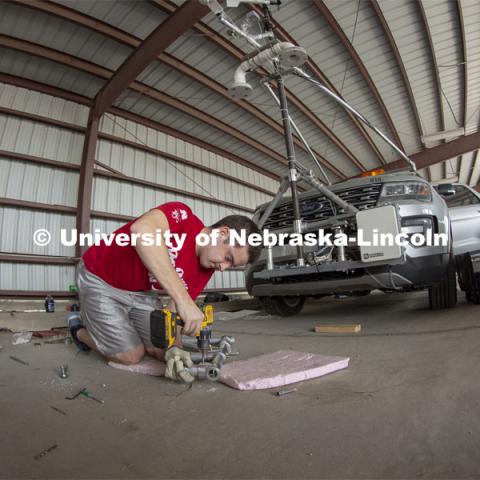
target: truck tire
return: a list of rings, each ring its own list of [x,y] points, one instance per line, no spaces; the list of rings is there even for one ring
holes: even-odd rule
[[[294,297],[290,297],[277,296],[273,297],[258,297],[265,311],[270,314],[284,317],[291,316],[298,314],[303,309],[305,298],[300,296]]]
[[[476,290],[467,290],[465,293],[467,301],[468,301],[475,304],[480,304],[480,282],[478,282],[478,286]]]
[[[456,257],[459,282],[460,288],[465,292],[466,300],[475,304],[480,304],[480,274],[473,271],[471,254],[467,253]]]
[[[455,307],[457,300],[457,288],[455,262],[450,261],[446,271],[441,281],[435,285],[428,288],[429,298],[429,303],[430,309],[435,310]]]

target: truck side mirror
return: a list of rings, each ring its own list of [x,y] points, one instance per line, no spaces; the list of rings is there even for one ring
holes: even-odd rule
[[[450,184],[442,184],[435,187],[438,193],[442,196],[447,197],[453,196],[457,193],[456,192],[454,185]]]

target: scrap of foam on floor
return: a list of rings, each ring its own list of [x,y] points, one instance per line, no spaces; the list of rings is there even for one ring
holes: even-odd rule
[[[259,356],[243,361],[237,361],[225,364],[221,370],[220,381],[234,388],[241,390],[253,390],[273,388],[319,377],[348,367],[349,358],[314,354],[291,351],[279,351]]]
[[[118,363],[109,361],[108,364],[109,366],[134,373],[138,373],[155,376],[163,376],[165,372],[165,363],[157,360],[149,356],[145,356],[143,360],[137,364],[131,365],[125,365]]]

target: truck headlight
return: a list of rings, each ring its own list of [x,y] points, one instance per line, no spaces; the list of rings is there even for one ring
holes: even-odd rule
[[[423,202],[430,202],[432,197],[430,187],[426,184],[422,182],[394,182],[390,183],[385,183],[383,186],[379,201],[387,201],[389,202],[401,200],[415,200]]]

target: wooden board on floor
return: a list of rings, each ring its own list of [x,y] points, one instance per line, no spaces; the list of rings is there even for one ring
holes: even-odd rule
[[[317,333],[357,333],[361,331],[361,324],[321,324],[314,327],[314,331]]]

